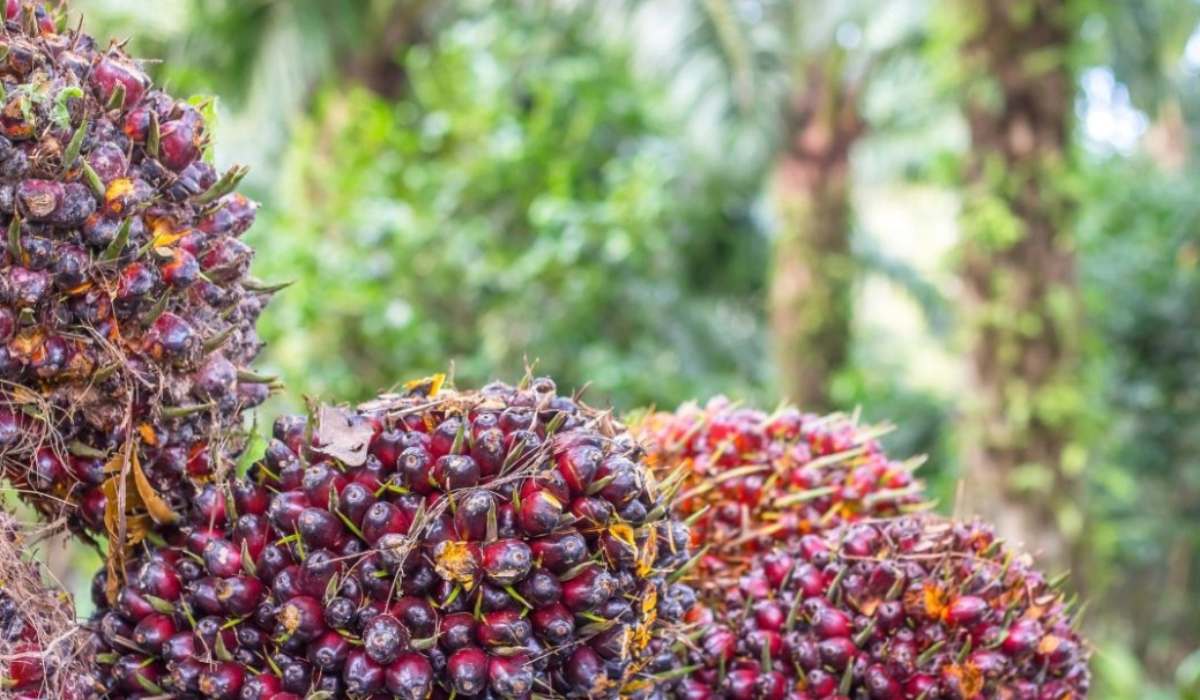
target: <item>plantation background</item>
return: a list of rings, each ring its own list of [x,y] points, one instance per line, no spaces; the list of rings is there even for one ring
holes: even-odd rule
[[[219,96],[217,162],[251,164],[250,190],[264,205],[248,239],[258,250],[255,274],[270,281],[293,281],[264,316],[264,369],[281,374],[294,395],[356,401],[405,379],[451,368],[461,386],[522,375],[526,363],[620,412],[724,393],[768,408],[787,397],[815,410],[860,410],[866,421],[893,420],[892,454],[930,454],[924,473],[945,512],[979,510],[1025,523],[1052,568],[1071,569],[1073,586],[1087,601],[1098,698],[1200,698],[1200,195],[1194,139],[1199,121],[1200,5],[1193,0],[895,0],[891,2],[740,0],[491,3],[454,0],[155,0],[74,0],[96,35],[130,38],[132,54],[164,60],[151,71],[176,92]],[[47,554],[84,602],[94,553],[51,548]],[[290,407],[277,401],[259,415],[263,424]]]

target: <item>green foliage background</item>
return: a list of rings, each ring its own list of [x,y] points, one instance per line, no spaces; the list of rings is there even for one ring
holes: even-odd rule
[[[469,2],[162,0],[152,12],[135,0],[77,0],[94,34],[132,37],[134,53],[164,60],[152,70],[176,92],[219,95],[218,162],[249,162],[255,169],[248,186],[264,207],[248,239],[258,250],[255,273],[269,281],[292,281],[263,318],[264,367],[281,374],[294,395],[356,401],[398,382],[451,367],[461,385],[521,376],[527,362],[595,402],[626,410],[724,393],[767,407],[777,402],[764,308],[773,228],[763,202],[778,118],[770,105],[738,110],[738,79],[761,79],[768,97],[792,79],[790,59],[837,44],[849,73],[867,59],[883,64],[865,100],[871,131],[855,153],[855,253],[863,270],[851,362],[830,382],[838,404],[899,425],[889,447],[898,454],[930,453],[926,477],[949,511],[954,501],[961,386],[955,371],[958,289],[946,274],[953,261],[930,238],[926,222],[901,226],[903,210],[931,189],[956,202],[955,180],[945,175],[963,154],[963,128],[947,83],[947,48],[962,31],[927,3],[806,3],[804,32],[764,10],[742,49],[704,23],[694,3],[668,0],[641,3]],[[1078,438],[1086,451],[1084,511],[1090,566],[1083,576],[1097,672],[1096,698],[1200,698],[1200,367],[1200,200],[1187,153],[1181,167],[1163,168],[1146,148],[1097,145],[1079,136],[1079,167],[1061,182],[1081,204],[1076,232],[1086,368],[1070,386],[1086,414]],[[1197,5],[1190,0],[1079,4],[1082,32],[1071,61],[1112,76],[1147,123],[1176,109],[1185,135],[1195,136],[1195,65],[1182,58],[1196,29]],[[742,71],[723,72],[711,56],[732,51]],[[271,405],[262,418],[296,405]],[[1087,94],[1076,111],[1087,121]]]

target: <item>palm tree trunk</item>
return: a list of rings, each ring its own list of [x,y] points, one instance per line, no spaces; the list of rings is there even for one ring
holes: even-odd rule
[[[1003,535],[1043,554],[1050,564],[1069,564],[1068,533],[1081,519],[1073,476],[1082,466],[1082,457],[1071,441],[1079,406],[1077,350],[1078,310],[1071,226],[1074,204],[1064,181],[1068,169],[1075,80],[1065,60],[1073,35],[1064,0],[1035,0],[1023,4],[1000,0],[974,0],[966,5],[973,33],[962,46],[961,57],[972,78],[963,89],[971,146],[962,220],[964,240],[960,268],[965,293],[964,308],[970,334],[970,381],[967,417],[965,506],[996,523]]]
[[[773,172],[773,200],[780,225],[774,251],[770,290],[770,326],[780,390],[784,397],[814,411],[831,408],[828,388],[831,375],[844,365],[848,353],[855,268],[850,252],[850,150],[865,129],[859,111],[857,86],[843,84],[837,60],[825,60],[812,64],[802,90],[794,94],[787,107],[785,145]]]

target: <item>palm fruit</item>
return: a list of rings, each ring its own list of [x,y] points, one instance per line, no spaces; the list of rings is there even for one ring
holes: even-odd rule
[[[738,406],[719,396],[702,407],[688,403],[673,413],[651,413],[634,422],[633,431],[647,450],[648,460],[664,479],[677,472],[684,479],[677,509],[689,520],[695,545],[707,547],[706,568],[755,550],[860,519],[892,516],[921,507],[922,485],[911,474],[920,461],[899,462],[888,459],[876,437],[886,429],[861,427],[844,415],[819,416],[784,407],[772,414]]]
[[[111,698],[172,693],[172,697],[238,698],[327,697],[528,697],[532,696],[612,697],[635,684],[653,688],[654,674],[669,669],[672,660],[659,638],[695,601],[688,588],[669,579],[688,561],[686,527],[670,518],[660,489],[641,461],[640,447],[611,416],[556,393],[553,381],[537,378],[518,388],[496,383],[476,392],[441,391],[438,378],[412,385],[406,395],[386,395],[351,412],[329,407],[277,420],[264,457],[222,497],[198,497],[185,523],[133,562],[113,604],[102,598],[93,625],[108,646],[99,658],[112,665]],[[96,589],[109,588],[102,572]]]
[[[819,698],[869,698],[873,700],[932,699],[1078,700],[1088,695],[1087,649],[1078,635],[1063,593],[1032,566],[1030,557],[1006,548],[989,527],[977,522],[956,522],[929,516],[908,516],[849,525],[819,534],[805,535],[792,545],[754,555],[747,563],[708,581],[688,619],[696,635],[689,661],[692,672],[676,692],[689,700],[714,698],[776,700],[811,700]]]
[[[81,700],[98,696],[95,671],[90,665],[90,635],[76,624],[72,600],[65,592],[45,582],[38,566],[25,558],[23,534],[11,516],[4,514],[0,516],[0,697],[16,700]]]
[[[270,293],[246,275],[252,252],[239,238],[253,222],[256,205],[232,190],[245,171],[236,167],[222,176],[202,157],[210,139],[203,108],[154,88],[144,70],[117,45],[103,46],[78,30],[58,28],[66,21],[40,3],[7,1],[0,53],[0,226],[6,234],[0,261],[0,457],[4,474],[42,510],[58,515],[60,504],[81,505],[77,520],[98,530],[103,519],[105,462],[133,442],[150,483],[163,492],[183,494],[176,484],[208,476],[221,455],[237,451],[241,443],[230,430],[242,423],[242,411],[267,397],[262,379],[244,370],[260,348],[254,324]]]

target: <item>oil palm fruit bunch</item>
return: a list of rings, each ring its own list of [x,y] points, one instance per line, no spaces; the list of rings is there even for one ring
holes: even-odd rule
[[[708,548],[706,567],[807,534],[865,518],[889,517],[922,507],[922,484],[912,476],[920,460],[901,462],[888,459],[877,439],[887,428],[863,428],[845,415],[816,416],[786,406],[771,414],[734,404],[719,396],[702,407],[688,403],[673,413],[651,413],[634,421],[634,431],[647,450],[648,458],[659,474],[681,470],[685,481],[678,503],[679,512],[691,520],[693,541]]]
[[[260,348],[254,324],[271,292],[246,275],[253,251],[239,238],[254,221],[256,205],[233,191],[245,169],[219,173],[203,158],[210,139],[203,105],[177,99],[153,87],[147,73],[117,45],[101,46],[90,36],[62,26],[66,20],[40,3],[7,0],[0,49],[0,224],[5,236],[0,255],[0,457],[5,475],[44,512],[82,503],[82,521],[97,530],[104,510],[105,463],[132,441],[148,481],[164,493],[186,494],[176,485],[208,477],[219,456],[240,448],[232,429],[242,423],[242,410],[264,401],[269,387],[246,369]]]
[[[0,517],[0,697],[12,700],[84,700],[96,696],[98,687],[89,654],[90,636],[77,626],[71,597],[59,588],[46,582],[39,567],[25,556],[24,534],[11,516],[3,513]]]
[[[780,700],[808,700],[820,698],[868,698],[872,700],[933,699],[1077,700],[1088,695],[1087,650],[1076,631],[1069,600],[1032,565],[1029,557],[1006,548],[989,527],[976,522],[956,522],[928,516],[904,517],[852,524],[825,533],[803,536],[792,546],[758,554],[724,579],[712,581],[688,616],[697,636],[690,658],[693,670],[679,695],[690,700],[713,698]]]
[[[487,697],[614,697],[634,685],[653,690],[655,673],[670,673],[674,658],[660,638],[690,609],[695,595],[671,579],[688,561],[686,527],[670,517],[662,489],[644,466],[639,446],[613,418],[557,393],[551,379],[530,379],[517,388],[496,382],[474,393],[443,389],[438,377],[348,411],[326,406],[277,421],[263,459],[223,492],[213,483],[201,490],[185,522],[131,563],[112,601],[100,593],[93,625],[105,649],[98,657],[111,668],[111,698],[172,693],[171,697],[227,699]],[[94,590],[111,590],[110,573],[100,573]]]

